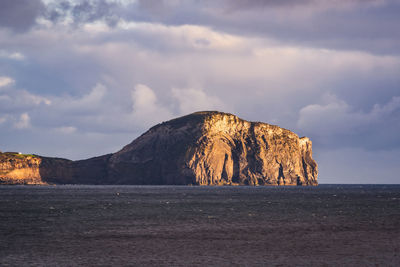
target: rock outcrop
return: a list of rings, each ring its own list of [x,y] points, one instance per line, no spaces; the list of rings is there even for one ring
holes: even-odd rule
[[[107,164],[110,154],[85,160],[73,161],[60,158],[43,157],[36,155],[24,155],[13,152],[3,153],[0,152],[0,184],[105,184],[107,180]]]
[[[312,158],[312,147],[311,142],[307,137],[299,138],[295,133],[277,126],[256,122],[249,122],[241,119],[231,114],[216,112],[199,112],[157,125],[118,152],[112,155],[109,161],[109,175],[111,179],[120,183],[159,184],[231,185],[237,184],[244,185],[317,185],[317,164]]]
[[[257,122],[249,122],[230,114],[218,112],[199,112],[158,124],[116,153],[81,161],[37,157],[30,159],[25,159],[25,163],[18,165],[1,165],[0,180],[12,180],[15,173],[19,173],[14,180],[21,181],[21,176],[36,182],[94,184],[151,184],[236,185],[317,185],[317,164],[312,158],[312,142],[306,137],[299,138],[294,132],[273,125]],[[25,169],[32,169],[31,173]]]
[[[5,153],[0,152],[0,183],[13,184],[42,184],[44,183],[41,178],[39,168],[41,162],[41,158],[33,155],[21,155],[15,152]]]

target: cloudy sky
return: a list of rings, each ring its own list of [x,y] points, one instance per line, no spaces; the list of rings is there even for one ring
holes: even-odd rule
[[[199,110],[218,110],[233,113],[244,119],[275,124],[311,138],[313,143],[314,156],[319,165],[321,183],[400,183],[400,1],[394,0],[231,0],[142,0],[73,0],[65,1],[43,0],[0,0],[0,150],[81,159],[117,151],[156,123]]]

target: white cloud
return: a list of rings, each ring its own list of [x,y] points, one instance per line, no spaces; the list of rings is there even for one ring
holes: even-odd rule
[[[25,59],[25,57],[22,53],[18,52],[9,52],[4,50],[0,50],[0,58],[4,58],[16,60],[20,61]]]
[[[24,129],[29,128],[31,127],[30,118],[29,114],[28,113],[25,113],[21,114],[18,121],[14,123],[14,127],[17,129]]]
[[[25,58],[25,56],[23,54],[16,52],[9,55],[10,60],[11,59],[20,60],[24,60]]]
[[[81,98],[74,101],[73,105],[83,106],[90,105],[101,102],[103,99],[107,91],[107,89],[103,84],[99,83],[94,87],[93,87],[89,94],[85,95]]]
[[[18,92],[18,96],[16,97],[20,98],[16,101],[22,103],[22,104],[38,106],[42,104],[47,105],[51,105],[51,100],[45,97],[38,95],[36,95],[32,94],[25,90],[19,90]]]
[[[63,134],[71,134],[76,132],[77,130],[77,128],[72,126],[61,126],[63,127],[58,127],[54,129],[55,131],[55,132]]]
[[[53,103],[54,103],[55,109],[72,112],[97,111],[104,105],[105,97],[108,91],[107,87],[101,83],[97,83],[88,93],[80,97],[74,97],[68,96],[60,97],[56,96],[51,98]]]
[[[400,58],[395,56],[388,56],[376,55],[364,52],[350,50],[346,51],[324,49],[310,48],[298,46],[288,46],[281,43],[273,44],[262,42],[256,44],[252,50],[253,57],[249,63],[243,66],[253,65],[258,67],[246,68],[245,73],[253,71],[257,76],[264,75],[265,78],[272,80],[295,90],[299,88],[311,88],[319,86],[325,86],[330,83],[341,79],[350,73],[354,76],[359,75],[370,75],[370,73],[377,75],[383,73],[395,75],[400,69]],[[230,64],[227,68],[231,68],[235,64]]]
[[[153,90],[151,89],[147,86],[142,84],[137,84],[139,85],[136,85],[134,90],[132,93],[133,109],[136,110],[146,110],[153,111],[157,108],[156,107],[157,98]]]
[[[171,112],[166,108],[161,105],[158,101],[155,93],[152,89],[145,85],[141,84],[137,84],[131,94],[133,106],[132,105],[133,111],[132,116],[135,123],[142,127],[148,127],[165,120],[171,119],[173,116]]]
[[[300,108],[304,108],[303,113],[313,108],[310,103],[326,106],[317,101],[328,87],[335,94],[334,81],[341,81],[343,77],[353,77],[357,80],[365,77],[373,79],[371,74],[384,80],[385,76],[392,77],[400,68],[400,61],[398,57],[383,56],[353,51],[341,51],[301,47],[262,37],[242,36],[220,32],[211,27],[191,25],[169,26],[158,23],[139,23],[121,21],[114,29],[100,22],[83,24],[77,29],[72,29],[65,25],[53,25],[48,28],[35,28],[28,33],[8,40],[9,46],[15,46],[16,52],[28,41],[33,45],[22,52],[44,70],[51,69],[52,73],[63,73],[53,79],[61,79],[69,84],[74,92],[87,88],[84,82],[90,85],[97,81],[96,86],[83,95],[72,97],[68,88],[63,92],[55,88],[52,96],[16,97],[27,101],[19,101],[18,107],[25,107],[29,99],[33,108],[43,108],[41,104],[51,106],[52,114],[48,115],[43,111],[41,120],[44,121],[53,114],[60,114],[66,121],[59,125],[77,125],[80,130],[85,131],[77,121],[88,126],[84,129],[95,131],[104,131],[108,127],[126,130],[126,117],[133,124],[144,125],[144,114],[154,114],[160,111],[168,116],[146,116],[155,119],[149,121],[156,123],[164,119],[198,110],[211,109],[234,111],[251,119],[267,121],[273,119],[276,124],[286,124],[289,128],[297,122],[297,116],[288,114],[297,114]],[[358,107],[349,107],[353,103],[336,101],[323,108],[326,109],[338,109],[344,114],[342,120],[346,120],[346,114],[362,109]],[[131,85],[145,82],[151,92],[138,89],[132,115]],[[55,47],[57,53],[44,53],[43,40]],[[308,119],[298,125],[310,123]],[[95,36],[87,33],[96,30]],[[68,55],[68,59],[63,61],[64,55]],[[151,103],[143,107],[142,102]],[[78,72],[76,65],[82,65]]]
[[[109,32],[111,31],[111,29],[105,22],[97,21],[96,22],[88,23],[86,23],[83,27],[84,30],[88,33],[94,36],[95,35],[100,33]]]
[[[343,128],[348,125],[358,126],[363,119],[362,114],[353,112],[348,104],[342,100],[338,99],[336,96],[328,95],[325,98],[327,103],[323,104],[314,104],[308,105],[302,108],[299,113],[299,119],[296,125],[301,129],[306,130],[309,132],[316,132],[323,135],[332,135],[349,131],[348,127]]]
[[[172,96],[178,100],[179,109],[181,114],[186,114],[191,113],[196,111],[213,110],[223,110],[227,109],[223,102],[218,99],[217,97],[209,96],[201,89],[196,89],[192,88],[184,89],[172,88]]]
[[[142,127],[148,127],[160,122],[167,120],[179,115],[183,115],[202,110],[224,110],[226,105],[216,97],[207,95],[203,90],[191,88],[184,89],[172,88],[170,92],[173,105],[168,107],[160,103],[154,90],[143,84],[138,84],[132,92],[133,113],[132,114],[133,122]],[[175,114],[171,109],[174,109],[179,113]],[[178,108],[172,108],[176,106]]]
[[[31,93],[25,90],[13,89],[15,90],[7,91],[7,94],[3,95],[0,94],[0,110],[3,109],[19,111],[24,110],[28,110],[41,105],[49,106],[52,102],[49,98],[34,94]]]
[[[204,26],[191,25],[167,26],[162,24],[138,22],[128,22],[121,19],[117,25],[117,28],[151,38],[162,40],[163,44],[169,46],[174,49],[181,48],[187,48],[209,50],[218,50],[222,52],[229,50],[238,50],[244,48],[244,39],[238,36],[216,31]],[[95,24],[89,27],[96,27]]]
[[[9,85],[15,83],[15,82],[12,78],[4,76],[0,76],[0,87],[4,87]]]

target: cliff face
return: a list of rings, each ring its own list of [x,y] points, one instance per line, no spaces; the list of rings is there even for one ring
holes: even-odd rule
[[[15,184],[42,184],[43,182],[40,176],[39,167],[41,162],[41,158],[31,155],[21,155],[13,153],[0,153],[0,183]]]
[[[19,183],[46,183],[115,184],[167,184],[226,185],[317,185],[317,164],[312,158],[312,142],[306,137],[300,138],[291,131],[276,126],[263,123],[245,121],[231,114],[216,112],[198,112],[160,124],[155,126],[117,153],[79,161],[39,157],[21,159],[21,161],[0,163],[0,181]]]
[[[300,138],[291,131],[275,126],[264,123],[245,121],[231,114],[216,112],[199,112],[157,125],[112,156],[109,161],[109,174],[111,179],[117,183],[150,184],[171,184],[230,185],[234,184],[249,185],[317,185],[317,164],[312,158],[312,142],[306,137]]]

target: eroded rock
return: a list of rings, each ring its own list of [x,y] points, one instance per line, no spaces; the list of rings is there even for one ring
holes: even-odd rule
[[[317,164],[312,158],[312,142],[306,137],[300,138],[293,132],[276,126],[258,122],[249,122],[241,119],[234,115],[220,112],[199,112],[157,125],[112,156],[109,161],[110,179],[121,183],[148,184],[182,184],[215,185],[317,185]]]

